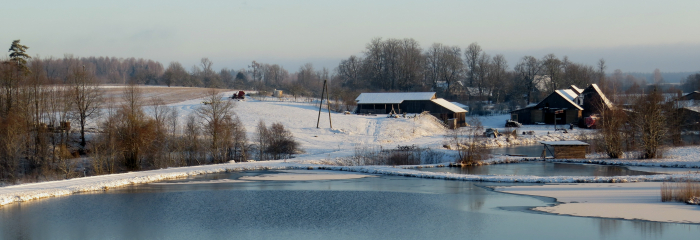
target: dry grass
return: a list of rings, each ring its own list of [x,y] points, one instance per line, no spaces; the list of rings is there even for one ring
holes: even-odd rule
[[[164,104],[169,104],[205,97],[210,90],[209,88],[183,87],[146,86],[138,86],[147,106],[151,103],[150,99],[155,98],[159,98],[163,100]],[[102,88],[104,92],[104,97],[111,100],[115,105],[120,105],[123,101],[122,97],[124,89],[123,87],[110,85]],[[217,89],[222,92],[227,91],[233,91],[230,89]]]
[[[700,197],[700,183],[696,182],[691,182],[666,182],[662,183],[661,188],[661,198],[662,202],[677,201],[682,202],[686,202],[690,200],[694,197]]]

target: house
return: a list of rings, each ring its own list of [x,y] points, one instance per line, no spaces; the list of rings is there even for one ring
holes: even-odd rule
[[[584,117],[588,117],[594,114],[598,114],[606,108],[611,108],[612,104],[605,96],[596,84],[592,84],[583,90],[573,85],[567,89],[556,90],[538,103],[529,105],[524,108],[515,110],[511,112],[511,120],[526,124],[535,124],[539,123],[552,124],[575,124],[580,125]]]
[[[356,99],[357,104],[356,113],[381,114],[388,114],[393,112],[397,114],[408,113],[421,113],[427,111],[434,116],[446,122],[451,119],[456,127],[466,126],[466,110],[441,98],[436,98],[436,92],[402,92],[400,93],[361,93]]]

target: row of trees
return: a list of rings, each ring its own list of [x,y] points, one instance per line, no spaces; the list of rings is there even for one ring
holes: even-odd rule
[[[342,60],[337,69],[337,78],[340,82],[340,86],[359,89],[370,89],[376,91],[437,91],[445,97],[460,100],[489,100],[495,102],[503,102],[507,101],[526,102],[538,101],[542,94],[574,84],[581,86],[601,81],[602,70],[569,61],[567,57],[560,59],[553,54],[547,55],[540,59],[532,56],[524,56],[511,70],[504,56],[499,54],[494,56],[485,53],[477,43],[472,43],[463,50],[458,46],[448,46],[437,42],[424,51],[414,39],[383,39],[377,38],[367,44],[363,57],[351,56],[347,59]],[[601,61],[601,68],[604,68],[604,62]]]

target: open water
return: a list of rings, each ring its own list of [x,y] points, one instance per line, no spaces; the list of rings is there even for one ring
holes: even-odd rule
[[[564,216],[538,213],[527,209],[531,207],[553,204],[554,199],[525,196],[495,192],[480,183],[390,176],[380,176],[348,180],[308,181],[272,181],[226,182],[243,176],[276,173],[271,171],[212,174],[181,180],[139,185],[98,193],[80,194],[7,205],[0,208],[0,239],[7,239],[539,239],[696,239],[700,234],[700,225],[650,222]]]

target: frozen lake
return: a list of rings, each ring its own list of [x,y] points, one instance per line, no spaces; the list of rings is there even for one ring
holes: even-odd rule
[[[239,177],[276,173],[272,171],[211,174],[193,178],[120,188],[102,193],[80,194],[12,204],[0,208],[0,239],[7,239],[693,239],[700,234],[700,225],[561,216],[528,211],[529,207],[553,204],[553,199],[532,197],[494,192],[484,187],[483,183],[385,176],[345,180],[287,181],[236,181]]]

